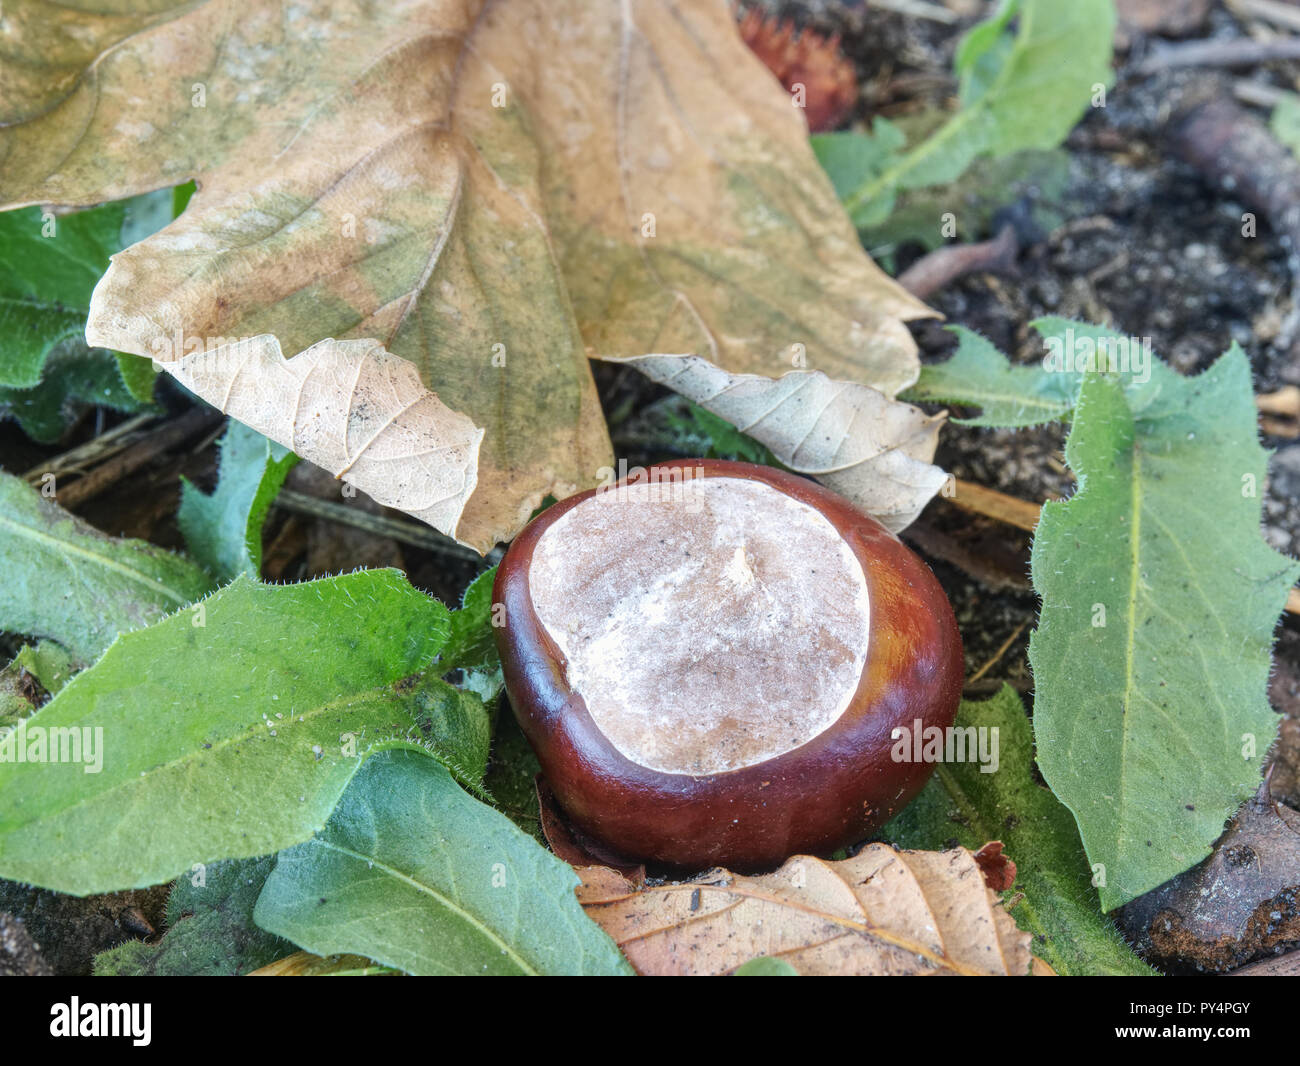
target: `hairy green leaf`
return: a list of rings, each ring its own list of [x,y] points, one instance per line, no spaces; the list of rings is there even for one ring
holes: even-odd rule
[[[149,366],[148,362],[132,355],[116,359],[104,351],[88,349],[79,339],[68,339],[55,344],[44,359],[42,381],[29,388],[0,387],[0,411],[12,417],[27,435],[42,443],[53,443],[63,435],[81,405],[100,406],[123,412],[137,411],[142,404],[122,372],[122,360],[132,360]],[[134,374],[131,380],[139,387],[144,387]],[[154,372],[150,366],[150,389]]]
[[[985,338],[960,326],[947,327],[959,337],[959,346],[949,361],[924,367],[919,382],[904,394],[909,401],[950,403],[981,408],[980,416],[953,421],[976,426],[1022,427],[1036,425],[1070,415],[1086,373],[1097,372],[1115,373],[1134,411],[1142,412],[1162,395],[1165,388],[1176,388],[1181,377],[1153,356],[1149,338],[1124,335],[1104,327],[1057,317],[1043,317],[1030,323],[1043,338],[1043,361],[1032,365],[1014,365]]]
[[[147,405],[153,402],[157,373],[150,359],[126,353],[114,353],[117,370],[128,393],[141,405]]]
[[[319,955],[357,953],[414,974],[627,974],[632,970],[608,936],[583,913],[574,893],[579,880],[571,868],[537,844],[502,815],[462,792],[442,765],[417,753],[393,751],[371,758],[356,776],[325,828],[312,840],[282,853],[254,911],[257,924]]]
[[[1062,975],[1113,974],[1148,975],[1152,973],[1132,952],[1102,912],[1072,814],[1033,777],[1033,742],[1026,712],[1014,690],[1007,686],[987,701],[962,701],[956,723],[957,728],[983,730],[997,751],[996,769],[985,774],[978,759],[940,764],[919,797],[885,827],[881,835],[897,847],[938,851],[957,843],[973,851],[993,840],[1003,841],[1006,855],[1017,864],[1016,882],[1007,895],[1024,894],[1010,911],[1021,929],[1034,935],[1034,952]]]
[[[0,584],[0,629],[23,634],[53,637],[84,662],[92,661],[122,632],[144,626],[204,595],[212,585],[209,577],[190,561],[141,541],[110,538],[65,511],[20,479],[0,472],[0,553],[6,562],[4,580]]]
[[[60,341],[83,336],[91,292],[108,264],[110,255],[121,248],[120,237],[126,210],[123,201],[98,208],[61,216],[37,207],[0,214],[0,338],[0,385],[25,388],[39,384],[46,355]]]
[[[292,944],[257,927],[253,921],[253,908],[275,862],[274,855],[256,858],[221,862],[201,866],[178,879],[169,897],[167,909],[168,930],[157,943],[131,941],[94,958],[95,976],[231,976],[245,974],[294,951]]]
[[[46,698],[58,692],[72,675],[76,666],[69,652],[55,641],[43,640],[34,645],[24,645],[7,665],[0,672],[0,727],[16,724],[18,719],[27,717]]]
[[[67,649],[52,640],[43,640],[34,645],[25,645],[12,661],[32,674],[50,695],[57,694],[75,672],[76,665]]]
[[[132,411],[151,400],[154,371],[149,360],[86,347],[83,333],[94,287],[108,266],[110,256],[171,222],[171,192],[164,190],[60,216],[38,207],[0,214],[0,408],[13,413],[28,434],[43,442],[56,439],[66,426],[71,406],[78,401]]]
[[[185,611],[119,638],[96,665],[76,676],[53,700],[23,724],[30,739],[36,726],[52,745],[58,728],[101,761],[16,762],[15,740],[0,741],[0,876],[80,895],[168,881],[197,862],[265,855],[307,839],[321,827],[365,755],[389,746],[429,746],[419,728],[409,685],[396,685],[431,662],[448,634],[447,608],[412,588],[396,570],[373,570],[289,586],[262,585],[244,576]]]
[[[260,574],[262,551],[262,528],[267,512],[298,456],[232,418],[219,444],[220,452],[219,481],[212,494],[204,494],[186,479],[182,479],[182,497],[177,519],[193,557],[221,582],[228,582],[241,573],[257,578]]]
[[[427,742],[427,750],[446,766],[463,785],[481,795],[485,795],[482,787],[490,749],[492,716],[482,697],[473,690],[462,690],[440,679],[430,669],[415,686],[410,695],[410,710]]]
[[[695,447],[687,449],[687,454],[700,455],[707,458],[717,458],[785,468],[767,447],[704,407],[680,397],[671,397],[675,403],[665,406],[666,418],[682,443],[692,442]]]
[[[1128,389],[1113,375],[1090,375],[1083,384],[1065,454],[1081,486],[1071,501],[1046,503],[1033,544],[1032,577],[1044,605],[1029,650],[1036,683],[1035,722],[1040,768],[1053,791],[1074,812],[1107,911],[1160,884],[1205,857],[1226,820],[1258,784],[1260,764],[1278,725],[1265,696],[1273,626],[1300,565],[1267,547],[1258,533],[1267,456],[1258,442],[1249,363],[1236,345],[1210,369],[1189,380],[1164,369],[1143,390]]]
[[[456,680],[460,687],[472,693],[482,702],[488,728],[485,742],[490,744],[492,726],[496,717],[496,703],[505,684],[496,645],[496,614],[492,600],[496,568],[492,567],[475,578],[463,594],[461,607],[451,615],[451,633],[440,659],[439,670],[444,675],[458,673]],[[486,747],[482,752],[482,770],[486,770]],[[482,784],[482,772],[474,784]],[[479,765],[477,754],[473,764]]]
[[[441,657],[440,664],[444,672],[459,670],[467,674],[478,672],[499,674],[500,666],[495,636],[493,603],[492,598],[496,567],[492,567],[475,578],[463,593],[461,608],[452,614],[450,635]]]
[[[903,395],[911,402],[951,403],[981,408],[981,415],[970,418],[953,418],[956,423],[968,425],[1018,427],[1036,425],[1063,417],[1072,409],[1078,385],[1077,375],[1052,373],[1039,366],[1015,366],[987,339],[962,326],[946,327],[960,339],[957,349],[946,362],[924,366],[919,381]]]

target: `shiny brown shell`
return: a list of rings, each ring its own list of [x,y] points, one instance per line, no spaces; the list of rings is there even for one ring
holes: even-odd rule
[[[594,723],[582,698],[567,686],[565,659],[538,620],[529,591],[529,570],[535,544],[550,525],[598,489],[575,495],[547,509],[518,535],[501,563],[495,582],[494,601],[504,605],[504,625],[496,634],[511,706],[560,805],[577,827],[622,856],[694,869],[720,865],[743,871],[773,867],[795,853],[824,854],[864,839],[905,806],[920,790],[934,768],[933,763],[893,761],[891,732],[896,726],[949,727],[954,721],[962,687],[963,659],[960,638],[948,599],[927,566],[880,524],[816,483],[769,467],[718,460],[684,460],[651,467],[651,475],[725,477],[759,480],[818,510],[844,538],[864,568],[870,599],[870,636],[865,669],[847,709],[830,727],[799,747],[759,764],[705,776],[661,772],[636,764],[620,753]]]

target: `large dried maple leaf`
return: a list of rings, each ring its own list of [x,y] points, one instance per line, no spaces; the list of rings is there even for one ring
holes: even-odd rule
[[[87,205],[197,178],[199,191],[174,224],[117,256],[95,292],[87,333],[90,343],[154,357],[207,399],[387,504],[408,510],[480,549],[512,534],[548,492],[560,496],[595,482],[612,456],[586,357],[698,356],[726,373],[779,377],[797,366],[893,396],[917,377],[916,351],[902,321],[927,312],[870,263],[809,150],[800,112],[740,40],[725,2],[396,0],[382,4],[329,0],[119,1],[109,13],[9,0],[0,32],[0,204]],[[817,425],[826,454],[841,440],[855,465],[899,449],[913,464],[886,510],[905,521],[940,484],[928,454],[841,405]]]
[[[688,882],[643,887],[607,866],[580,867],[579,899],[589,916],[603,927],[640,973],[654,975],[722,975],[757,957],[781,957],[804,975],[1022,975],[1052,972],[1030,953],[1030,935],[1019,930],[987,883],[974,854],[960,847],[946,852],[898,851],[884,844],[870,844],[851,859],[831,862],[797,855],[772,874],[748,877],[717,869]]]

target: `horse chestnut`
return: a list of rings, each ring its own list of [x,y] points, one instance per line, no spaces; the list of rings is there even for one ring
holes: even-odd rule
[[[557,799],[576,827],[622,856],[693,868],[717,864],[743,870],[775,866],[795,852],[824,853],[861,840],[895,814],[921,789],[933,765],[896,759],[895,727],[949,727],[955,716],[964,674],[961,645],[950,605],[930,570],[885,528],[818,484],[773,468],[713,460],[693,460],[652,466],[642,477],[573,496],[545,510],[516,538],[499,567],[494,598],[506,611],[498,642],[509,700]]]

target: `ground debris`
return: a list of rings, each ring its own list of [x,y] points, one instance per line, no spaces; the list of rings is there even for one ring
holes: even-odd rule
[[[1300,813],[1271,798],[1266,784],[1258,795],[1242,807],[1208,859],[1120,909],[1118,919],[1139,952],[1151,962],[1175,972],[1226,971],[1300,944]]]
[[[0,976],[52,976],[54,972],[41,954],[39,945],[33,940],[22,920],[6,912],[0,912]]]

